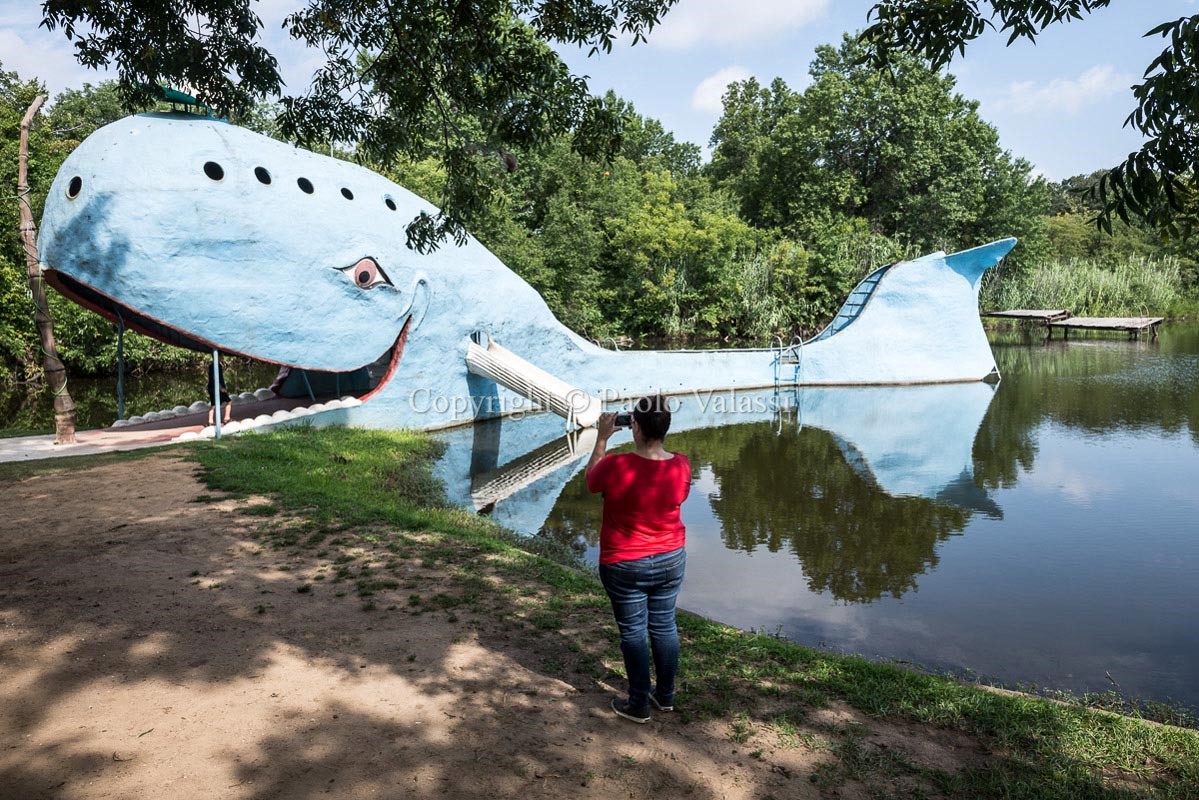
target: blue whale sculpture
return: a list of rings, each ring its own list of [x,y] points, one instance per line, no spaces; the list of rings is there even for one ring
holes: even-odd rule
[[[436,212],[428,202],[366,168],[297,148],[216,119],[181,113],[132,115],[94,132],[66,159],[49,192],[38,240],[45,276],[63,294],[125,326],[180,346],[229,353],[308,370],[345,374],[373,364],[372,387],[356,399],[316,407],[318,423],[433,429],[529,408],[537,394],[468,369],[468,355],[495,342],[533,366],[531,382],[552,377],[591,396],[610,401],[644,394],[758,388],[774,385],[880,385],[978,381],[996,370],[977,312],[980,277],[1016,244],[1011,238],[952,255],[939,253],[881,268],[861,283],[831,325],[810,341],[777,348],[701,351],[617,351],[601,348],[562,326],[536,291],[475,240],[422,255],[405,247],[405,226],[416,214]]]

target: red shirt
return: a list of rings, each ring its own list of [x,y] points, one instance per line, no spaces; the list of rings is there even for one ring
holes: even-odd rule
[[[687,456],[677,453],[667,460],[651,460],[632,453],[608,454],[586,473],[587,487],[593,493],[604,492],[602,525],[600,535],[600,565],[633,560],[678,549],[685,544],[685,528],[680,517],[680,505],[690,493],[691,469]]]

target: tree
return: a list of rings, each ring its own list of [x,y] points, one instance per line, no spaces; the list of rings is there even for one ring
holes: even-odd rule
[[[36,229],[29,200],[28,166],[29,156],[29,132],[34,119],[47,98],[44,94],[39,94],[28,108],[20,123],[19,152],[19,174],[17,188],[21,239],[25,255],[28,283],[31,299],[35,308],[35,324],[39,334],[39,342],[43,357],[44,372],[49,381],[54,398],[56,436],[54,444],[73,444],[75,440],[75,405],[68,390],[66,369],[58,355],[36,243]]]
[[[1099,203],[1097,223],[1110,233],[1114,216],[1127,223],[1132,215],[1142,218],[1155,227],[1172,232],[1189,228],[1186,209],[1199,191],[1199,177],[1194,166],[1199,162],[1199,104],[1195,104],[1195,88],[1199,83],[1199,14],[1164,22],[1143,35],[1163,37],[1169,44],[1145,69],[1143,82],[1132,88],[1137,105],[1124,122],[1146,135],[1145,145],[1109,170],[1094,189]],[[874,22],[858,38],[867,48],[862,60],[880,68],[891,65],[901,53],[912,53],[928,59],[935,70],[949,63],[956,54],[964,54],[967,44],[997,26],[1008,35],[1008,45],[1021,38],[1032,41],[1049,26],[1079,19],[1110,4],[1111,0],[951,0],[940,2],[912,2],[908,0],[880,0],[869,11]]]
[[[717,183],[740,196],[743,214],[758,227],[780,228],[804,242],[813,242],[853,220],[864,219],[872,230],[921,250],[972,246],[989,239],[1016,234],[1026,242],[1025,252],[1039,239],[1039,217],[1046,201],[1043,183],[1030,177],[1031,166],[1000,149],[997,131],[977,114],[978,104],[956,93],[954,77],[936,73],[911,56],[896,55],[892,80],[885,80],[861,62],[864,51],[854,38],[848,36],[839,49],[821,45],[810,69],[812,84],[802,93],[793,92],[780,79],[763,89],[753,79],[730,87],[724,98],[724,113],[712,134],[713,155],[709,173]]]
[[[435,156],[446,173],[439,214],[418,217],[408,227],[409,246],[431,250],[448,236],[464,241],[466,227],[483,214],[503,174],[517,169],[514,151],[544,145],[560,132],[570,132],[574,149],[587,156],[609,156],[619,149],[621,115],[601,99],[590,95],[584,79],[571,73],[549,44],[559,43],[609,52],[619,34],[640,42],[677,0],[310,0],[284,21],[291,36],[326,55],[306,92],[282,96],[281,132],[303,144],[320,141],[353,142],[373,162],[389,166],[399,154],[414,160]],[[236,116],[249,114],[258,100],[279,94],[283,86],[275,57],[257,42],[262,23],[247,0],[45,0],[43,25],[61,29],[75,42],[77,60],[88,66],[116,65],[125,104],[135,106],[153,99],[156,84],[170,83],[189,88],[203,104]]]

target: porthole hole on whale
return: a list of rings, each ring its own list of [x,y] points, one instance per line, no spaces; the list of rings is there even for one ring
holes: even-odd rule
[[[215,181],[219,181],[223,179],[224,175],[223,167],[219,163],[212,161],[207,161],[203,166],[203,170],[206,176]]]
[[[79,176],[74,176],[70,181],[67,188],[66,195],[69,199],[75,199],[81,191],[82,187],[82,178]]]
[[[350,200],[354,200],[354,194],[349,188],[343,187],[340,190],[340,192],[345,199]]]
[[[265,185],[270,185],[272,182],[272,177],[269,171],[263,167],[259,166],[254,169],[255,178],[261,183]]]
[[[384,203],[390,210],[395,211],[397,210],[397,206],[393,198],[389,195],[384,195]]]
[[[314,187],[311,181],[304,177],[297,178],[297,185],[305,194],[314,194]]]

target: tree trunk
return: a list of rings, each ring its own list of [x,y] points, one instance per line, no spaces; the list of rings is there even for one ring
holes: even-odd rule
[[[75,406],[67,388],[66,370],[57,353],[36,242],[36,229],[29,200],[28,175],[28,136],[31,122],[46,99],[44,95],[38,95],[22,119],[20,127],[19,156],[18,201],[20,212],[20,232],[26,255],[27,276],[35,308],[35,320],[43,354],[44,370],[54,397],[56,444],[71,444],[75,442]]]

